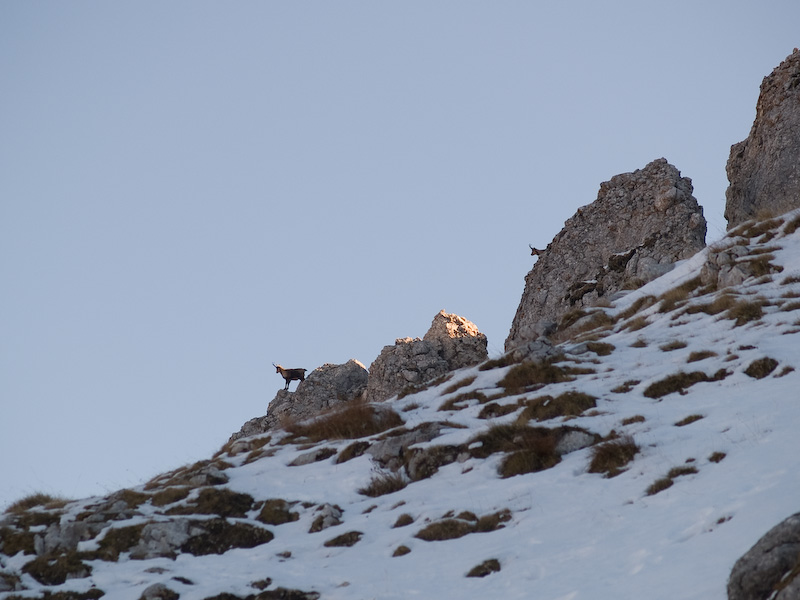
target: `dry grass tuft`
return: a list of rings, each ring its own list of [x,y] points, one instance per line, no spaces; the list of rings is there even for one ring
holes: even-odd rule
[[[612,389],[611,392],[616,393],[626,393],[630,392],[633,388],[641,382],[638,380],[627,380],[620,385]]]
[[[61,508],[67,504],[69,500],[64,498],[43,493],[34,493],[14,502],[6,508],[5,513],[10,514],[22,514],[28,510],[35,507],[41,507],[45,509],[54,509]]]
[[[405,488],[408,484],[408,482],[401,473],[380,473],[372,479],[368,485],[356,491],[360,494],[370,497],[376,497],[396,492]]]
[[[765,357],[754,361],[743,371],[749,376],[756,379],[761,379],[766,377],[772,373],[778,365],[778,361],[769,357]]]
[[[463,387],[465,387],[471,384],[476,380],[476,376],[471,376],[464,379],[460,380],[449,386],[444,390],[443,390],[441,395],[446,395],[454,392]]]
[[[499,381],[499,385],[504,388],[508,394],[513,395],[524,391],[531,386],[542,385],[570,381],[574,379],[567,370],[548,362],[538,362],[526,361],[511,368],[503,379]]]
[[[675,426],[682,427],[688,425],[704,418],[704,415],[694,414],[688,416],[674,424]]]
[[[593,352],[599,356],[607,356],[611,354],[615,349],[615,345],[605,342],[590,341],[586,342],[586,346],[589,351]]]
[[[650,398],[657,399],[674,392],[685,393],[686,389],[697,383],[704,382],[719,381],[727,377],[728,373],[723,368],[710,377],[703,372],[698,371],[687,373],[682,371],[664,378],[651,384],[644,390],[643,395]]]
[[[592,450],[592,458],[589,467],[589,472],[594,473],[605,473],[607,478],[613,477],[623,472],[624,468],[635,456],[639,452],[639,448],[631,436],[623,436],[623,437],[595,446]]]
[[[404,422],[396,412],[387,406],[379,406],[362,403],[351,403],[343,407],[310,422],[289,425],[285,428],[291,435],[287,442],[291,443],[300,438],[305,438],[313,442],[342,439],[356,439],[376,434],[397,427],[402,426]]]
[[[688,344],[684,341],[680,340],[674,340],[667,343],[660,346],[659,345],[659,349],[665,352],[668,352],[680,349],[686,348]]]
[[[596,398],[583,392],[573,391],[568,391],[554,398],[550,396],[544,396],[527,402],[525,408],[519,418],[522,423],[532,419],[542,421],[559,417],[578,416],[588,409],[596,407]]]
[[[687,363],[696,362],[708,358],[712,357],[717,356],[717,352],[705,350],[707,351],[692,351],[687,359]]]
[[[630,318],[640,311],[653,305],[658,301],[657,298],[651,295],[647,295],[639,298],[629,307],[618,315],[621,320],[626,320]]]

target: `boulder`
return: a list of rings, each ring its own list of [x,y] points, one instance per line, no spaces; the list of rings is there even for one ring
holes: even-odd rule
[[[769,531],[735,563],[728,581],[727,592],[729,600],[797,600],[800,596],[800,513],[795,513]]]
[[[488,359],[487,340],[474,324],[460,316],[446,313],[443,309],[434,317],[431,327],[422,339],[402,338],[397,340],[393,346],[386,346],[370,367],[366,394],[369,401],[374,402],[386,400],[406,390],[411,390],[451,371],[480,363]]]
[[[676,261],[687,259],[705,246],[706,223],[701,208],[692,194],[693,189],[690,178],[682,177],[678,169],[661,157],[635,172],[620,174],[601,184],[597,199],[591,204],[578,209],[545,250],[538,251],[538,260],[526,277],[524,292],[505,344],[506,351],[513,350],[539,337],[573,310],[590,307],[622,290],[640,286],[672,269]]]
[[[762,81],[756,108],[756,116],[749,135],[746,139],[732,146],[726,168],[729,181],[726,197],[725,215],[729,229],[749,219],[776,216],[800,206],[800,50],[795,50]]]
[[[230,443],[240,438],[260,434],[279,427],[285,422],[303,420],[313,417],[324,411],[340,404],[362,399],[367,387],[368,372],[362,363],[354,358],[343,364],[326,364],[316,369],[302,382],[298,386],[295,392],[280,390],[269,405],[265,416],[252,419],[245,423],[239,431],[231,436]]]

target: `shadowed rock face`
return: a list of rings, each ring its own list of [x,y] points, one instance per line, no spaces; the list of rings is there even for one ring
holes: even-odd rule
[[[800,51],[796,50],[762,81],[756,109],[756,116],[748,138],[732,146],[726,169],[730,185],[727,190],[725,215],[729,229],[749,219],[776,216],[800,206]]]
[[[557,323],[567,312],[596,304],[598,300],[626,288],[639,286],[669,271],[676,261],[688,258],[705,246],[706,223],[701,209],[693,195],[691,180],[681,176],[679,170],[662,158],[652,162],[642,169],[616,176],[601,185],[597,198],[592,204],[580,208],[542,253],[526,278],[525,289],[505,345],[507,352],[535,339],[548,330],[547,322]]]
[[[800,513],[789,517],[768,532],[744,555],[734,565],[728,582],[727,591],[729,600],[763,600],[770,598],[777,600],[794,600],[800,597],[800,568],[798,568],[800,556]]]

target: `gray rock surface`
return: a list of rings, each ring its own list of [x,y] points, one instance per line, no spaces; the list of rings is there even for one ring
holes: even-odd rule
[[[449,314],[442,310],[434,317],[431,327],[422,339],[402,338],[397,340],[393,346],[386,346],[370,367],[367,389],[367,399],[371,402],[386,400],[399,393],[424,384],[444,374],[457,369],[477,364],[488,359],[487,340],[474,324],[464,318],[454,314]]]
[[[265,416],[252,419],[245,423],[239,432],[233,434],[230,439],[231,442],[240,438],[260,434],[279,427],[285,422],[303,420],[313,417],[326,410],[341,404],[362,399],[367,388],[368,372],[362,363],[354,359],[342,364],[326,364],[316,369],[298,386],[295,392],[280,390],[269,405]]]
[[[800,50],[795,49],[772,73],[763,79],[756,109],[756,116],[748,138],[732,146],[726,169],[730,185],[727,190],[725,215],[729,229],[749,219],[776,216],[800,206]]]
[[[505,344],[506,352],[540,337],[548,322],[558,322],[570,311],[592,306],[622,289],[637,287],[669,271],[677,261],[690,257],[705,246],[706,223],[700,206],[692,195],[693,190],[690,178],[682,177],[678,169],[662,158],[650,163],[642,169],[619,175],[601,184],[597,199],[591,204],[578,209],[544,251],[540,251],[538,260],[526,277],[524,292]]]
[[[766,533],[762,538],[735,563],[728,581],[727,592],[729,600],[765,600],[770,597],[776,600],[797,600],[800,596],[800,512],[789,517]]]

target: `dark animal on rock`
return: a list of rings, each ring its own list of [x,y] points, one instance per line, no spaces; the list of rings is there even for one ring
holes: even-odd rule
[[[276,368],[276,372],[281,374],[285,380],[286,384],[284,389],[288,391],[290,382],[294,380],[304,381],[306,368],[297,368],[287,369],[273,363]]]

